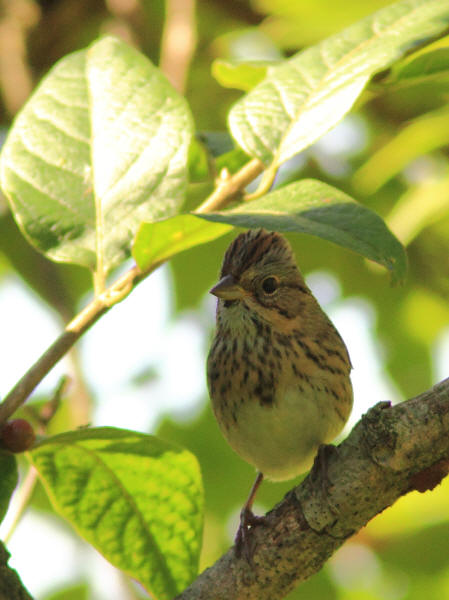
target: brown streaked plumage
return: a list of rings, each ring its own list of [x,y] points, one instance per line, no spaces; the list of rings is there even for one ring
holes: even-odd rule
[[[258,521],[250,511],[256,491],[264,476],[276,481],[290,479],[310,468],[320,445],[331,442],[342,429],[348,418],[352,407],[352,389],[349,376],[351,364],[344,342],[308,288],[298,268],[290,245],[280,234],[259,229],[240,234],[231,244],[224,257],[220,281],[210,292],[218,297],[216,331],[207,362],[208,382],[214,413],[226,439],[238,454],[257,469],[259,475],[241,514],[241,523],[237,537],[237,551],[245,541],[249,528]]]

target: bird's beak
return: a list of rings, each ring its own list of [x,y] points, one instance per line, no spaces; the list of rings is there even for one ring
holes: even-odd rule
[[[244,295],[244,289],[236,282],[235,278],[231,275],[225,275],[210,291],[210,293],[224,300],[236,300],[241,299]]]

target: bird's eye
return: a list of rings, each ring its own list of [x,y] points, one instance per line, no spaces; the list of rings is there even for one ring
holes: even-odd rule
[[[278,288],[279,287],[279,283],[278,279],[272,276],[268,276],[270,277],[265,278],[262,283],[262,288],[266,294],[273,294]]]

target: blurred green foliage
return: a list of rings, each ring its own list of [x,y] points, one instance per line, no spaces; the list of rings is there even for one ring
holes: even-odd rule
[[[449,100],[448,37],[444,37],[413,59],[409,57],[378,77],[358,103],[355,111],[366,140],[356,151],[343,143],[336,152],[325,146],[305,152],[303,163],[289,165],[284,178],[313,177],[342,189],[385,218],[396,235],[408,247],[409,275],[403,287],[389,287],[388,275],[347,250],[308,236],[289,236],[304,274],[325,269],[339,280],[343,297],[363,297],[375,310],[376,337],[383,350],[384,367],[405,400],[435,384],[435,347],[449,326],[449,204],[448,200],[449,140],[447,105]],[[424,598],[449,599],[449,484],[447,480],[432,493],[408,495],[350,540],[325,569],[290,595],[289,599],[326,600],[420,600]],[[385,0],[347,1],[343,5],[329,0],[217,0],[197,3],[196,12],[197,48],[190,67],[185,92],[199,131],[224,133],[229,108],[242,93],[220,86],[211,74],[213,60],[276,60],[318,41],[391,2]],[[157,64],[160,58],[166,4],[161,0],[100,2],[72,0],[0,0],[4,45],[0,46],[1,59],[9,68],[0,69],[0,120],[4,132],[33,87],[59,58],[90,43],[101,33],[113,33],[134,44]],[[198,457],[204,477],[206,513],[202,567],[208,566],[230,545],[236,526],[238,512],[254,475],[252,469],[232,452],[221,436],[208,404],[197,418],[182,424],[166,418],[156,432],[163,438],[186,447]],[[66,321],[74,315],[89,284],[88,274],[77,267],[50,262],[26,244],[4,204],[0,202],[0,280],[17,275]],[[174,320],[186,311],[200,310],[209,287],[214,283],[225,250],[235,231],[207,244],[188,249],[171,260]],[[295,482],[263,485],[258,501],[260,511],[272,507]],[[190,186],[187,202],[195,206],[209,184],[207,164],[190,169],[201,182]],[[53,598],[88,598],[84,584],[58,592]],[[75,426],[69,414],[63,414],[60,431]],[[242,160],[240,151],[231,152],[222,161]],[[36,504],[43,510],[51,510],[38,494]],[[27,51],[13,52],[17,46]]]

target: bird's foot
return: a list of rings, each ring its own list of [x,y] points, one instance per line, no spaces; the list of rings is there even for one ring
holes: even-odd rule
[[[261,525],[265,525],[268,519],[264,516],[256,516],[249,508],[244,507],[240,514],[240,523],[235,540],[235,553],[238,558],[244,556],[250,565],[254,564],[252,560],[254,552],[254,539],[251,533],[254,527]]]

